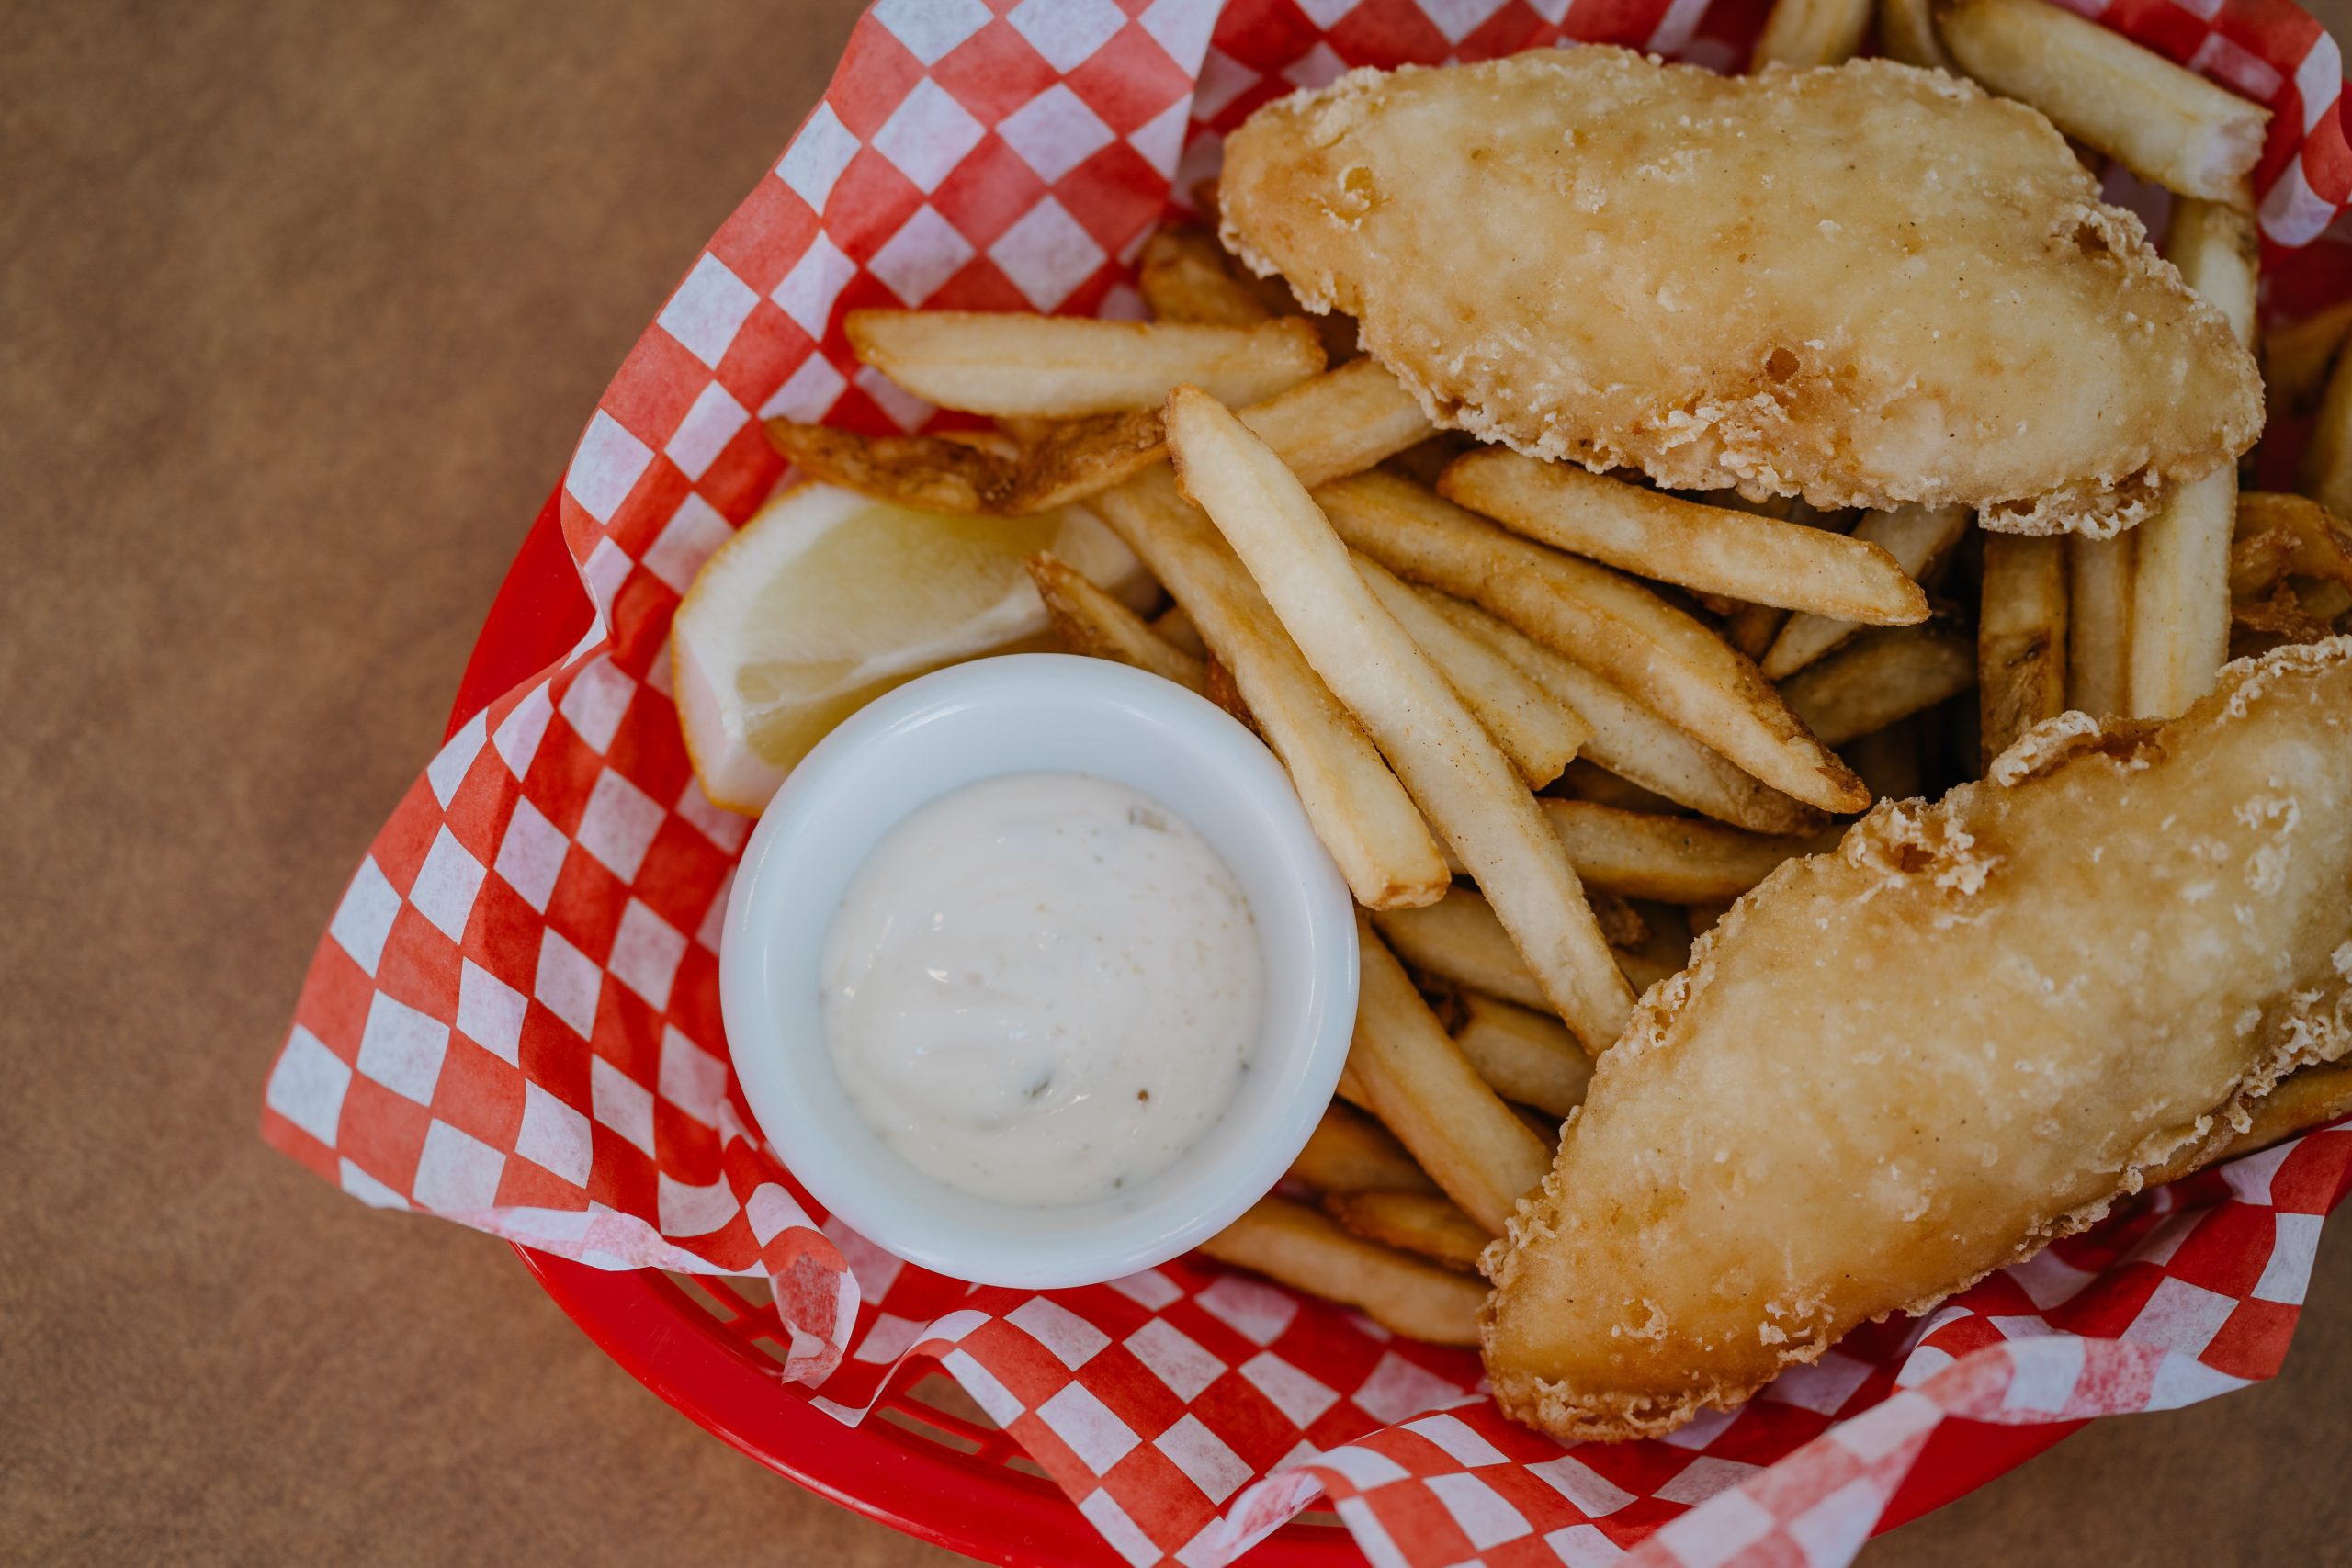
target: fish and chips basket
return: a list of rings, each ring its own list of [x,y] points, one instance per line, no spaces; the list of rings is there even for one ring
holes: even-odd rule
[[[1141,317],[1134,268],[1146,238],[1217,170],[1222,139],[1258,106],[1357,66],[1484,59],[1566,41],[1611,42],[1724,71],[1743,69],[1767,8],[1747,0],[881,0],[858,23],[822,103],[702,252],[606,389],[491,616],[448,736],[371,845],[319,946],[266,1092],[265,1137],[366,1203],[436,1214],[505,1238],[587,1334],[676,1406],[756,1457],[848,1506],[967,1553],[1018,1563],[1374,1562],[1397,1564],[1845,1563],[1867,1537],[1984,1482],[2095,1416],[2179,1406],[2276,1373],[2297,1319],[2323,1222],[2352,1174],[2352,1129],[2323,1130],[2126,1200],[2104,1222],[1910,1318],[1869,1325],[1747,1403],[1657,1439],[1567,1447],[1506,1421],[1483,1393],[1476,1355],[1407,1340],[1347,1310],[1192,1257],[1100,1286],[1043,1292],[970,1286],[903,1264],[823,1213],[757,1132],[732,1076],[718,1008],[718,931],[749,823],[704,797],[684,749],[670,685],[669,626],[697,569],[785,477],[761,421],[777,416],[876,434],[922,429],[933,412],[859,363],[843,338],[844,312],[869,305]],[[2095,1],[2074,8],[2273,111],[2256,181],[2269,321],[2352,298],[2352,262],[2329,231],[2352,187],[2336,45],[2285,0]]]

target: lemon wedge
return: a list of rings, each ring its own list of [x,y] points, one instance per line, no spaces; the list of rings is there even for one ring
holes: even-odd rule
[[[1023,562],[1046,548],[1140,608],[1151,596],[1150,581],[1133,557],[1093,514],[1077,507],[1012,519],[922,513],[821,483],[806,483],[781,491],[705,564],[675,615],[673,637],[674,688],[688,753],[707,794],[718,806],[758,814],[794,764],[831,729],[870,700],[922,673],[983,654],[1046,648],[1046,617]]]

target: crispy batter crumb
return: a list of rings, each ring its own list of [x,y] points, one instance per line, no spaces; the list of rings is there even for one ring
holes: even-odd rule
[[[1966,502],[1997,531],[2112,535],[2148,517],[2172,488],[2210,472],[2252,445],[2263,423],[2259,375],[2220,312],[2188,290],[2132,215],[2107,206],[2059,134],[2036,112],[1939,74],[1873,59],[1834,69],[1730,77],[1589,45],[1461,67],[1355,72],[1261,109],[1228,141],[1219,195],[1224,243],[1261,275],[1281,274],[1309,310],[1354,313],[1364,346],[1412,391],[1432,421],[1540,457],[1642,471],[1668,489],[1800,496],[1819,508]]]
[[[1506,1411],[1567,1440],[1663,1434],[1707,1408],[1736,1405],[1783,1367],[1811,1361],[1860,1322],[1918,1310],[2095,1221],[2182,1155],[2219,1147],[2285,1074],[2352,1050],[2352,638],[2337,637],[2228,666],[2214,694],[2165,726],[2050,721],[2012,749],[2004,777],[1958,789],[1938,804],[1881,805],[1832,852],[1784,863],[1695,944],[1688,970],[1649,992],[1600,1064],[1553,1168],[1481,1261],[1497,1288],[1481,1320],[1488,1375]]]

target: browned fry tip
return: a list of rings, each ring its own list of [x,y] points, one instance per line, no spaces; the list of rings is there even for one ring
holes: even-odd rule
[[[863,436],[817,424],[771,419],[763,426],[769,441],[780,454],[811,478],[893,502],[929,510],[985,514],[1001,510],[1001,499],[1014,482],[1013,468],[1001,453],[984,450],[967,442],[934,436]]]
[[[1205,660],[1204,680],[1204,694],[1214,703],[1256,733],[1261,733],[1259,726],[1229,668],[1211,654]]]

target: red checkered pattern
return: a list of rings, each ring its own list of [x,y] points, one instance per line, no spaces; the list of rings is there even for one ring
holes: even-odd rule
[[[669,619],[697,569],[782,477],[756,419],[776,413],[872,431],[920,426],[933,412],[858,367],[840,331],[843,311],[866,303],[1136,314],[1128,265],[1167,203],[1216,167],[1223,134],[1268,98],[1355,65],[1487,56],[1564,39],[1612,40],[1724,67],[1743,60],[1766,0],[881,0],[857,26],[836,79],[773,171],[713,238],[604,395],[563,481],[560,520],[597,613],[579,649],[461,728],[408,793],[349,886],[317,953],[265,1096],[264,1135],[365,1202],[428,1212],[599,1266],[767,1275],[791,1343],[779,1392],[858,1421],[906,1356],[936,1357],[1132,1562],[1222,1563],[1322,1492],[1382,1563],[1721,1563],[1846,1562],[1940,1420],[2046,1421],[2183,1404],[2275,1372],[2293,1324],[2321,1223],[2352,1170],[2352,1132],[2328,1132],[2150,1196],[2097,1230],[1984,1281],[1924,1321],[1868,1327],[1747,1406],[1658,1441],[1568,1450],[1504,1423],[1480,1395],[1476,1358],[1397,1340],[1362,1317],[1188,1260],[1103,1286],[1043,1294],[973,1288],[899,1263],[817,1210],[756,1132],[731,1074],[717,1002],[716,933],[746,825],[704,798],[684,755],[667,682]],[[2260,183],[2265,232],[2280,247],[2318,236],[2352,190],[2335,44],[2285,0],[2118,0],[2089,14],[2275,108]],[[2290,315],[2352,288],[2338,245],[2287,260],[2267,309]]]
[[[1320,85],[1354,66],[1485,58],[1563,42],[1612,42],[1725,71],[1742,68],[1770,0],[1232,0],[1204,61],[1179,197],[1217,168],[1224,136],[1262,104],[1299,87]],[[2352,152],[2340,118],[2344,65],[2337,45],[2314,18],[2287,0],[2057,0],[2063,5],[2273,110],[2268,138],[2255,174],[2263,233],[2277,246],[2301,247],[2317,237],[2352,198]]]
[[[2275,246],[2300,247],[2317,238],[2352,197],[2352,153],[2340,118],[2344,75],[2339,48],[2315,18],[2286,0],[2061,0],[2061,4],[2242,95],[2269,106],[2273,115],[2264,152],[2255,171],[2261,230]]]

